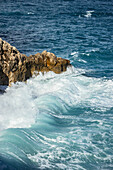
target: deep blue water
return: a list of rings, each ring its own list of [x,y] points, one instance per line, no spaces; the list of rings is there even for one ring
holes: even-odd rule
[[[0,37],[14,46],[21,52],[28,56],[45,50],[55,53],[59,57],[66,58],[70,60],[73,67],[68,69],[67,72],[57,75],[51,72],[44,75],[40,74],[38,77],[34,77],[28,80],[27,84],[23,83],[17,83],[6,89],[6,93],[0,95],[0,170],[30,170],[34,169],[39,170],[113,170],[113,1],[111,0],[35,0],[7,0],[2,0],[0,3]]]

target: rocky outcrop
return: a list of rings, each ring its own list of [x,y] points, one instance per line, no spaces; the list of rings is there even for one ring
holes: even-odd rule
[[[8,43],[7,42],[2,40],[1,38],[0,40],[0,85],[11,85],[12,82],[21,81],[25,81],[26,79],[26,75],[27,69],[26,67],[27,57],[19,52],[16,48],[12,46]]]
[[[38,53],[34,55],[30,55],[28,58],[26,55],[20,53],[16,48],[12,46],[8,43],[7,42],[0,39],[0,85],[11,85],[11,83],[14,83],[18,81],[25,81],[33,75],[35,71],[36,72],[38,73],[41,72],[45,72],[52,71],[58,74],[66,70],[68,66],[71,66],[70,61],[62,58],[56,57],[56,55],[52,53],[45,51],[41,52],[43,53]]]

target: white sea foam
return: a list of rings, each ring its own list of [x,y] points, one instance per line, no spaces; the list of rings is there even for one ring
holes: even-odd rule
[[[53,169],[61,169],[63,168],[67,170],[70,169],[85,169],[84,166],[82,166],[83,163],[87,161],[89,162],[91,158],[92,158],[95,163],[97,164],[100,162],[107,162],[105,161],[112,163],[112,155],[107,154],[100,146],[106,146],[104,141],[105,137],[103,136],[96,142],[101,145],[98,145],[92,142],[92,138],[96,136],[96,135],[101,136],[101,133],[99,132],[98,131],[95,135],[94,131],[87,129],[86,133],[84,133],[84,131],[82,128],[78,127],[73,127],[75,128],[70,130],[71,134],[65,134],[67,138],[63,138],[69,143],[58,143],[57,139],[59,136],[61,142],[62,140],[62,139],[57,133],[57,137],[54,136],[54,141],[53,139],[45,138],[43,135],[42,137],[46,143],[44,143],[46,147],[43,148],[35,154],[34,155],[28,154],[27,155],[29,159],[38,164],[39,168],[42,169],[48,169],[46,168]],[[53,146],[51,142],[55,143],[54,144],[54,148]],[[106,150],[107,148],[108,147],[103,148]],[[56,162],[57,159],[57,164]],[[81,163],[81,167],[80,165]]]
[[[86,15],[83,15],[88,18],[92,16],[92,13],[95,11],[91,10],[93,11],[86,11]]]
[[[81,59],[81,56],[86,55],[86,56],[90,56],[92,52],[96,52],[100,50],[99,48],[91,48],[85,51],[86,52],[81,52],[75,51],[71,53],[71,58],[69,59],[73,61],[72,62],[76,60],[77,61],[84,63],[87,63],[87,61],[83,59]]]
[[[35,13],[31,12],[26,13],[29,15],[33,15]]]
[[[97,78],[86,77],[81,74],[86,71],[82,69],[76,69],[73,67],[61,74],[56,74],[52,72],[47,73],[44,75],[40,74],[39,76],[32,78],[27,81],[27,84],[23,83],[18,83],[8,88],[4,94],[0,96],[0,129],[12,128],[23,127],[29,127],[37,121],[39,122],[43,119],[50,121],[48,116],[45,117],[45,114],[55,115],[59,116],[63,116],[61,112],[66,112],[68,107],[90,107],[95,110],[99,110],[104,111],[112,107],[113,99],[113,80],[105,80]]]
[[[101,49],[97,48],[92,48],[88,50],[86,50],[86,53],[99,51]]]
[[[89,55],[86,53],[80,53],[76,51],[71,53],[72,59],[73,60],[75,60],[83,63],[87,63],[87,61],[80,58],[79,59],[79,55],[82,55],[80,54],[85,55]]]
[[[71,55],[78,56],[78,52],[76,51],[74,52],[72,52]]]
[[[88,62],[82,59],[77,60],[80,62],[86,63]]]

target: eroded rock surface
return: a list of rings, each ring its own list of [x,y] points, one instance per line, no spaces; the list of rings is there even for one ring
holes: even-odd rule
[[[34,55],[30,55],[28,58],[26,55],[20,53],[16,48],[12,46],[8,43],[7,42],[0,39],[0,85],[12,85],[10,84],[19,81],[25,81],[33,75],[35,71],[40,72],[45,72],[52,71],[58,74],[66,70],[68,66],[71,66],[70,61],[65,59],[56,57],[56,55],[52,53],[45,51],[41,52],[43,53],[38,53]]]

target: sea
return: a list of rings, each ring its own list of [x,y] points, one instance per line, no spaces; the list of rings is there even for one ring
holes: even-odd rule
[[[17,48],[20,52],[28,56],[46,50],[53,53],[58,57],[66,58],[71,61],[72,66],[65,72],[58,74],[51,72],[40,74],[29,79],[26,83],[22,82],[18,82],[9,87],[0,86],[5,89],[5,93],[0,93],[0,170],[113,170],[113,0],[6,0],[0,0],[0,38],[1,38]]]

